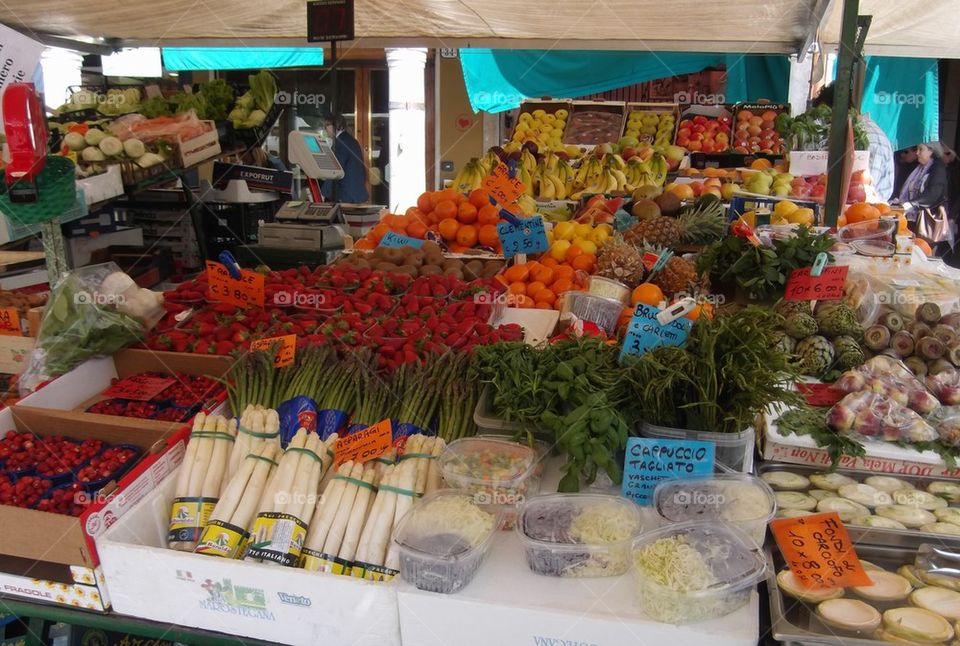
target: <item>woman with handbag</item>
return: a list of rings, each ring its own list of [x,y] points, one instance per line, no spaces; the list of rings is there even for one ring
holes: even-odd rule
[[[948,192],[948,182],[946,169],[943,159],[944,153],[942,145],[938,142],[929,142],[917,146],[917,158],[918,164],[903,184],[898,198],[892,201],[901,205],[911,228],[917,236],[927,241],[932,246],[944,241],[953,246],[953,230],[947,214]]]

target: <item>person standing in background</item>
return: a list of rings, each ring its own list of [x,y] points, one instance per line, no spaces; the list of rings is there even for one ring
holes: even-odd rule
[[[322,192],[326,200],[331,200],[335,198],[337,202],[346,203],[366,203],[370,199],[366,186],[367,169],[364,162],[362,149],[356,138],[347,131],[345,118],[338,114],[325,118],[325,129],[333,144],[334,153],[344,172],[344,177],[336,182],[336,193],[334,197],[334,181],[328,180],[323,183]]]
[[[929,142],[917,146],[917,157],[918,165],[906,179],[899,195],[893,202],[898,203],[903,207],[907,220],[913,222],[921,209],[938,207],[946,202],[948,198],[948,184],[946,168],[943,159],[943,147],[937,142]]]
[[[911,147],[900,150],[896,152],[896,167],[893,197],[898,197],[906,180],[918,164],[917,160],[916,147]]]

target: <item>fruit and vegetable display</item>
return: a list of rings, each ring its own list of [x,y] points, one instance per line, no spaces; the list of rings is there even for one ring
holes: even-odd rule
[[[772,106],[766,107],[758,104],[740,107],[734,115],[734,122],[732,142],[733,151],[744,154],[750,153],[783,154],[783,146],[780,135],[776,129],[776,123],[780,114],[789,114],[789,110],[781,106]]]
[[[559,149],[563,147],[564,133],[569,115],[569,111],[565,108],[559,108],[549,113],[543,109],[537,109],[530,112],[524,111],[519,114],[511,139],[513,143],[522,144],[528,142],[532,142],[544,148],[550,147],[554,149]]]
[[[832,108],[828,105],[819,105],[795,117],[791,117],[788,112],[782,112],[774,117],[774,122],[777,133],[781,139],[785,148],[791,151],[827,150],[829,133],[832,116]],[[855,150],[865,150],[869,147],[866,134],[855,115],[855,111],[851,108]]]
[[[621,145],[631,145],[636,148],[642,145],[663,146],[672,145],[674,138],[674,133],[676,126],[676,118],[673,112],[660,112],[641,110],[633,110],[629,112],[624,132],[624,138],[634,138],[635,142],[624,139],[619,140]]]
[[[709,117],[699,114],[681,118],[677,131],[675,145],[692,152],[717,153],[728,152],[732,147],[732,122],[730,116]]]
[[[86,408],[86,412],[100,414],[145,419],[184,422],[193,417],[204,403],[219,396],[224,390],[224,386],[210,377],[174,372],[170,374],[145,372],[114,380],[110,388],[100,395],[101,399]],[[155,387],[145,392],[140,388],[148,388],[159,380],[163,387],[158,391]],[[133,391],[130,397],[122,397],[123,392]],[[120,392],[121,396],[111,396],[112,391]]]

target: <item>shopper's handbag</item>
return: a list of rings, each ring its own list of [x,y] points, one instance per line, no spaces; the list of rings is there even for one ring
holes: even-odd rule
[[[937,207],[926,207],[919,210],[917,218],[916,231],[917,237],[925,240],[932,245],[949,240],[950,230],[950,224],[948,218],[947,210],[943,204]]]

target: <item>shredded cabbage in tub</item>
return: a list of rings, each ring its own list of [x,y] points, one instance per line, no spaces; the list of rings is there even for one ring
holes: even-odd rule
[[[407,530],[408,536],[427,537],[432,535],[454,533],[462,537],[470,547],[475,547],[483,542],[494,529],[495,516],[478,508],[470,497],[465,495],[451,495],[436,498],[415,509]],[[418,541],[414,539],[406,541],[414,546]]]

